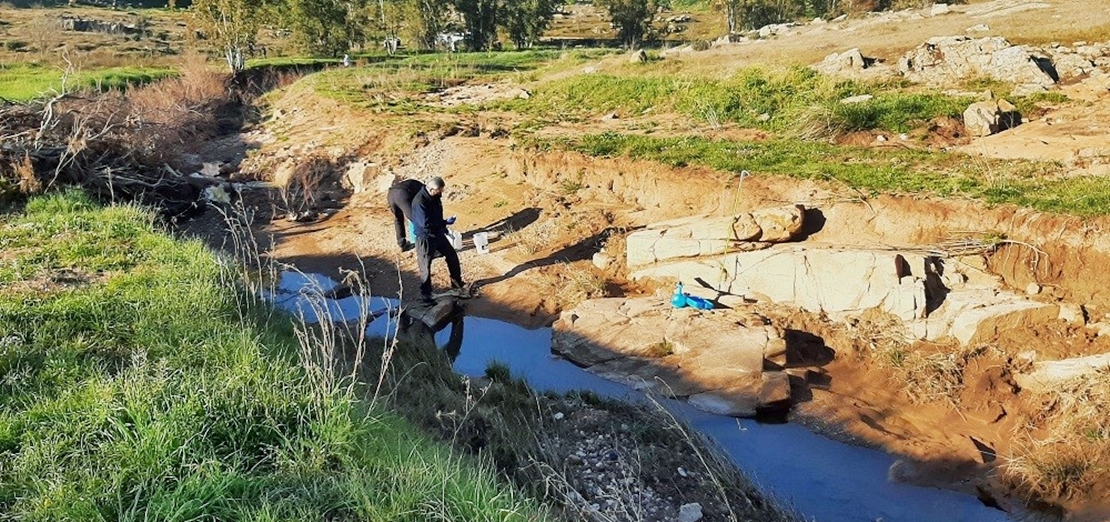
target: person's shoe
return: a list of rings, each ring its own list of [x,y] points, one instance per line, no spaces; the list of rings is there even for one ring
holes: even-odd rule
[[[425,305],[431,306],[437,304],[436,300],[430,296],[422,296],[421,299],[421,303]]]
[[[466,286],[465,282],[464,282],[460,280],[458,281],[452,281],[451,286],[452,289],[464,289]]]
[[[412,242],[405,241],[404,243],[400,245],[401,250],[402,252],[406,252],[411,250],[415,248],[415,244],[411,243]]]

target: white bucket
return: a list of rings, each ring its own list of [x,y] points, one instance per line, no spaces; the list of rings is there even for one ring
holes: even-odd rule
[[[479,232],[474,234],[473,239],[474,244],[476,251],[480,254],[488,254],[490,250],[489,251],[488,232]]]

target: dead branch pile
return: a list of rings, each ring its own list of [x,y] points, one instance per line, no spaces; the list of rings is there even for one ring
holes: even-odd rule
[[[78,186],[100,197],[113,201],[135,201],[160,208],[168,215],[177,216],[196,208],[202,185],[180,171],[181,161],[192,145],[235,127],[227,123],[229,108],[237,105],[228,95],[226,77],[203,71],[134,90],[126,94],[117,92],[93,95],[61,94],[48,100],[0,105],[0,203],[65,186]]]

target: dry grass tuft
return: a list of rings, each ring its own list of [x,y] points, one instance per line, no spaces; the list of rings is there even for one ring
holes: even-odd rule
[[[559,302],[567,306],[592,298],[604,297],[607,295],[606,282],[604,277],[596,273],[591,265],[576,266],[570,263],[565,263],[562,268],[555,292]]]
[[[550,219],[539,222],[518,230],[512,230],[506,234],[506,238],[520,254],[532,256],[552,246],[558,234],[558,227],[555,221]]]
[[[1027,400],[1031,405],[1015,427],[1015,437],[1029,441],[1015,446],[1014,457],[1005,466],[1003,478],[1018,490],[1029,496],[1051,502],[1057,502],[1082,496],[1090,492],[1092,487],[1106,482],[1110,459],[1110,372],[1103,372],[1093,377],[1081,377],[1049,390],[1031,395]]]

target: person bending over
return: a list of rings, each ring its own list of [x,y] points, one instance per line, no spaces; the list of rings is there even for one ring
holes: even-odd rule
[[[433,304],[432,290],[431,262],[437,254],[443,256],[448,267],[452,288],[461,288],[465,286],[461,276],[461,269],[458,257],[447,236],[447,228],[448,222],[444,220],[441,198],[445,184],[444,179],[434,176],[416,196],[412,203],[412,214],[415,231],[417,255],[421,281],[420,290],[422,300],[427,304]]]

